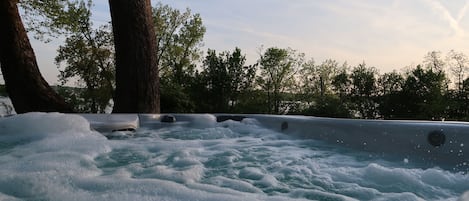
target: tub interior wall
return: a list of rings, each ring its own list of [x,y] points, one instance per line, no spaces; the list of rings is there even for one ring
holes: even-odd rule
[[[244,121],[250,120],[270,129],[300,138],[319,140],[360,151],[370,152],[370,156],[389,158],[405,159],[427,167],[438,166],[447,169],[452,169],[466,172],[469,168],[469,157],[464,153],[469,153],[468,147],[463,144],[469,141],[469,124],[452,122],[412,121],[365,120],[345,119],[326,118],[299,116],[277,115],[271,115],[209,114],[117,114],[95,115],[85,114],[84,117],[90,121],[92,126],[101,131],[110,131],[128,128],[137,129],[138,127],[159,128],[174,126],[186,126],[194,128],[214,127],[217,121],[228,120]],[[429,142],[429,135],[433,132],[439,132],[444,138],[441,145],[435,146]],[[168,115],[174,117],[176,121],[168,123],[161,121],[163,117]]]

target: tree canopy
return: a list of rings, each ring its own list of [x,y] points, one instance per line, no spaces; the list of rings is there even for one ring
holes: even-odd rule
[[[190,9],[178,10],[158,2],[151,10],[149,0],[140,0],[135,2],[111,1],[112,29],[105,26],[95,27],[90,20],[92,4],[91,0],[28,1],[20,2],[26,18],[39,20],[26,20],[28,29],[45,42],[59,36],[66,36],[64,44],[59,47],[56,62],[60,72],[59,80],[64,84],[73,80],[79,89],[65,87],[59,88],[70,103],[74,103],[76,112],[103,112],[110,99],[125,96],[136,97],[144,102],[118,101],[117,112],[156,112],[155,108],[147,110],[137,105],[154,104],[161,89],[161,112],[212,112],[290,114],[300,114],[331,117],[399,119],[418,119],[439,120],[444,119],[469,120],[469,74],[469,61],[465,53],[452,50],[445,55],[439,51],[431,51],[423,56],[421,64],[409,67],[404,71],[394,71],[381,74],[378,66],[368,66],[364,61],[354,66],[331,59],[317,61],[296,50],[289,48],[269,47],[260,52],[256,63],[249,63],[241,48],[236,47],[231,51],[217,51],[208,47],[206,53],[202,50],[206,29],[200,14],[193,14]],[[128,24],[137,24],[128,17],[132,16],[144,25],[141,31],[152,37],[134,41],[132,34],[139,32],[129,28]],[[152,51],[142,52],[136,41],[146,41],[145,44],[154,44],[143,49]],[[129,67],[147,59],[144,68]],[[124,57],[131,54],[137,58],[145,58],[137,61]],[[122,105],[138,106],[130,109]],[[2,71],[7,63],[2,62]],[[126,90],[119,92],[119,86]]]

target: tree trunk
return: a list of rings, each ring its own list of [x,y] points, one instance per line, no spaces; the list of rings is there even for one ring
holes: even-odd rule
[[[116,89],[114,101],[115,103],[113,112],[118,113],[160,113],[159,80],[157,64],[156,40],[154,27],[151,12],[151,5],[150,0],[109,0],[112,22],[114,37],[116,57]]]
[[[6,86],[7,92],[17,113],[22,113],[35,111],[50,112],[54,111],[63,112],[72,112],[72,109],[65,103],[64,99],[57,94],[48,84],[41,75],[36,60],[35,55],[20,17],[17,6],[17,0],[2,0],[0,4],[0,60],[1,68]]]

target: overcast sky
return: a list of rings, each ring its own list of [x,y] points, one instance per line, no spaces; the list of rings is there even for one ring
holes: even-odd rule
[[[179,9],[190,8],[194,14],[199,12],[207,29],[204,40],[204,52],[209,48],[219,51],[232,50],[237,46],[245,53],[248,59],[248,64],[256,62],[258,55],[258,50],[260,46],[285,48],[290,47],[306,54],[307,59],[314,58],[317,64],[329,58],[355,65],[364,61],[370,66],[376,67],[382,72],[398,70],[410,65],[415,65],[422,62],[424,56],[427,52],[435,50],[440,51],[445,55],[451,49],[469,54],[469,16],[466,15],[469,8],[469,0],[235,0],[162,0],[163,3]],[[56,84],[58,71],[53,61],[57,47],[62,41],[46,44],[31,40],[42,72],[50,84]],[[95,0],[94,14],[93,18],[97,24],[110,21],[108,1],[103,0]]]

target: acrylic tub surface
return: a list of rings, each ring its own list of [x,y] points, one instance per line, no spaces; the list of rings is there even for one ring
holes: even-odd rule
[[[131,114],[91,115],[85,114],[84,117],[90,122],[92,127],[99,131],[130,130],[142,127],[160,128],[170,126],[209,127],[214,126],[216,122],[230,120],[234,121],[251,120],[269,129],[302,138],[320,140],[361,151],[365,151],[376,157],[392,157],[419,163],[428,166],[439,166],[443,168],[468,171],[469,163],[468,151],[469,141],[469,124],[457,122],[412,121],[384,120],[364,120],[325,118],[314,117],[279,115],[264,115],[200,114]],[[174,122],[165,122],[161,120],[168,117],[174,118]]]

